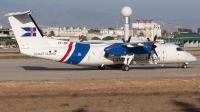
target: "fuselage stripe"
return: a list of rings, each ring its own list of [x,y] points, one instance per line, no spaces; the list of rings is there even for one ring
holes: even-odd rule
[[[72,48],[72,46],[73,42],[69,42],[71,43],[67,46],[69,47],[66,53],[63,57],[59,62],[63,62],[69,54],[71,52]]]
[[[72,64],[76,64],[74,65],[80,64],[80,63],[85,57],[88,53],[90,49],[90,44],[84,44],[76,43],[75,48],[73,52],[69,57],[66,62],[67,63]]]

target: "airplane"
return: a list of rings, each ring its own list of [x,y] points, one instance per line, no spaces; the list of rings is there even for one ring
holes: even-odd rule
[[[130,42],[130,37],[127,41],[123,40],[122,42],[110,44],[93,44],[78,42],[68,42],[57,40],[51,40],[51,42],[44,37],[38,26],[33,18],[31,14],[32,13],[30,10],[25,12],[9,13],[4,16],[7,16],[14,33],[20,49],[20,52],[23,54],[35,57],[47,59],[65,63],[70,64],[84,66],[97,66],[101,70],[105,69],[105,66],[110,67],[116,68],[120,68],[124,71],[130,71],[130,65],[135,64],[143,65],[148,64],[162,64],[160,65],[169,64],[177,64],[183,68],[187,68],[188,63],[198,60],[194,56],[180,48],[180,47],[174,44],[173,45],[169,44],[156,44],[156,35],[153,41],[149,40],[144,42]]]

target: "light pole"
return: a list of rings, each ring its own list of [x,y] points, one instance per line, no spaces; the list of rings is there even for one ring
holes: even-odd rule
[[[170,23],[168,23],[168,43],[170,43]]]

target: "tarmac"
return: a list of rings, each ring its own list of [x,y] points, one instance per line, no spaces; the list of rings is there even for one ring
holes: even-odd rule
[[[189,63],[188,68],[186,69],[179,68],[178,65],[174,64],[170,64],[162,66],[160,65],[147,65],[143,66],[135,65],[131,65],[130,70],[131,71],[123,71],[120,69],[114,69],[106,67],[105,70],[99,70],[95,67],[78,66],[61,63],[49,60],[39,59],[0,59],[0,81],[28,81],[55,80],[66,80],[87,79],[97,79],[118,78],[124,78],[145,77],[173,77],[194,76],[200,76],[200,65],[199,67],[200,60],[200,56],[197,56],[197,61],[195,62]]]

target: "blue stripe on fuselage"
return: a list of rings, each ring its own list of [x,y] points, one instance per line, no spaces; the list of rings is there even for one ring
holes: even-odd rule
[[[66,62],[66,63],[73,64],[77,65],[78,64],[81,62],[88,52],[90,48],[90,44],[86,44],[76,43],[75,47],[74,45],[75,49],[70,57]]]

